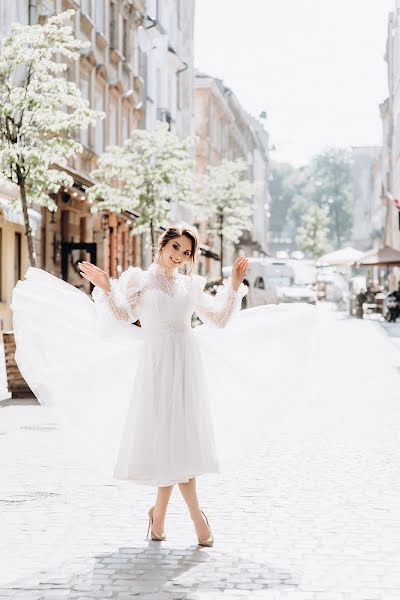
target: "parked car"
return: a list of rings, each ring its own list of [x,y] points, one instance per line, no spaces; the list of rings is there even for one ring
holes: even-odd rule
[[[315,305],[317,302],[317,295],[315,291],[310,286],[302,285],[295,285],[288,287],[279,287],[279,297],[278,302],[283,303],[299,302],[303,302]]]
[[[249,258],[249,264],[244,283],[249,286],[249,290],[245,306],[249,307],[267,304],[275,304],[287,302],[304,302],[315,304],[317,300],[316,295],[309,285],[295,285],[295,271],[287,259],[261,258]],[[224,277],[229,277],[231,273],[232,267],[223,267]]]

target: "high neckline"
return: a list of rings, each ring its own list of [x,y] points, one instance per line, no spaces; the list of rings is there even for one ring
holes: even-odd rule
[[[154,262],[152,262],[149,268],[156,273],[168,278],[175,279],[177,278],[179,273],[178,271],[179,267],[177,267],[171,272],[169,272],[163,267],[158,263]]]

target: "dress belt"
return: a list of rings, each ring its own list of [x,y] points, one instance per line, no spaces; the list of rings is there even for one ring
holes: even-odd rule
[[[171,321],[162,321],[152,325],[143,325],[143,330],[144,334],[147,331],[153,333],[158,333],[156,332],[165,333],[175,333],[186,332],[191,330],[191,325],[186,323]]]

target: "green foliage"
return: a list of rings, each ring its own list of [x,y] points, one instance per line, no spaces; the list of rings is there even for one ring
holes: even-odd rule
[[[352,226],[351,193],[352,179],[350,153],[344,149],[329,148],[314,157],[308,165],[296,169],[290,165],[282,164],[276,164],[272,166],[270,192],[272,197],[270,227],[272,234],[281,234],[285,232],[290,237],[297,240],[298,227],[304,227],[304,216],[318,213],[309,211],[310,207],[326,208],[327,224],[327,241],[330,247],[340,248],[350,238]]]
[[[318,258],[326,252],[329,246],[328,243],[329,221],[328,209],[325,207],[320,207],[315,204],[307,204],[302,214],[300,224],[297,230],[296,241],[297,247],[308,256],[312,258]]]
[[[351,159],[350,153],[347,150],[341,149],[330,148],[325,151],[314,158],[311,164],[311,169],[313,178],[314,188],[313,200],[320,206],[327,206],[329,211],[329,237],[335,244],[338,250],[349,237],[350,239],[352,227],[351,186],[352,186]]]

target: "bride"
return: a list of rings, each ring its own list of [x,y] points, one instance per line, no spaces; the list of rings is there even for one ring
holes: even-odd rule
[[[196,477],[209,473],[222,473],[222,465],[234,464],[266,436],[273,403],[292,393],[288,385],[297,386],[296,372],[303,376],[306,357],[304,342],[310,331],[311,307],[262,306],[240,311],[241,302],[248,289],[243,283],[249,260],[242,256],[235,260],[231,276],[214,297],[204,291],[206,279],[193,273],[198,246],[196,229],[186,226],[171,226],[160,236],[154,261],[147,270],[131,266],[116,280],[111,280],[103,270],[85,261],[79,264],[81,275],[93,284],[92,300],[82,291],[40,269],[29,268],[23,281],[18,282],[13,292],[12,303],[17,365],[41,404],[56,408],[74,439],[83,444],[82,459],[92,453],[96,467],[115,478],[157,487],[156,501],[148,512],[152,540],[165,540],[164,522],[173,487],[177,483],[188,508],[200,545],[213,546],[214,538],[207,518],[200,507],[196,489]],[[204,324],[192,328],[191,321],[194,311]]]
[[[177,483],[189,509],[201,545],[212,546],[213,536],[209,528],[207,518],[201,510],[196,493],[196,476],[205,473],[220,472],[215,446],[214,433],[198,348],[191,332],[191,318],[194,310],[206,322],[224,328],[232,315],[239,307],[246,290],[242,282],[249,262],[240,256],[233,265],[232,278],[221,301],[215,300],[203,291],[206,281],[204,277],[192,274],[198,245],[198,238],[194,229],[187,227],[169,227],[159,238],[156,257],[149,269],[130,268],[122,274],[117,284],[111,285],[108,275],[102,270],[87,262],[80,263],[81,275],[95,285],[93,295],[95,302],[105,302],[116,319],[130,323],[139,317],[145,340],[145,345],[139,369],[135,400],[130,407],[114,474],[117,478],[134,480],[159,486],[155,506],[149,512],[152,539],[163,540],[166,536],[163,532],[165,515],[174,484]],[[180,267],[188,267],[188,276],[177,272]]]

